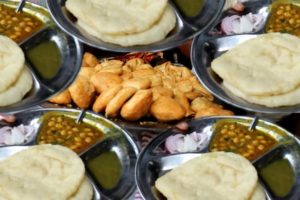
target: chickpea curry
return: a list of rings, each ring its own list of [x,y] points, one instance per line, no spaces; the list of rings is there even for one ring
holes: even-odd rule
[[[2,34],[7,36],[16,42],[19,42],[27,38],[42,27],[43,26],[43,22],[41,20],[34,16],[24,12],[17,13],[14,8],[9,7],[4,5],[0,5],[0,34]]]
[[[271,13],[266,26],[266,32],[280,32],[292,34],[297,36],[300,37],[300,6],[298,6],[294,4],[288,3],[273,3]]]
[[[85,150],[93,144],[94,144],[104,137],[104,134],[100,130],[93,126],[83,122],[79,124],[75,122],[75,119],[69,117],[62,114],[53,113],[49,113],[43,116],[43,120],[37,139],[37,144],[59,144],[68,147],[77,153],[79,153]]]
[[[274,138],[267,134],[258,130],[249,131],[247,126],[235,122],[221,121],[216,125],[215,132],[209,147],[210,151],[227,151],[237,153],[243,156],[249,160],[253,160],[257,158],[273,147],[278,142]]]

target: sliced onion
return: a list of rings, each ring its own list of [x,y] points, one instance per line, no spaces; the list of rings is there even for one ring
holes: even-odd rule
[[[221,23],[221,28],[223,32],[227,35],[236,34],[248,33],[255,32],[261,29],[263,25],[263,16],[260,14],[255,14],[249,13],[249,14],[242,16],[234,15],[227,17],[224,18]]]
[[[178,152],[178,146],[176,145],[181,145],[179,141],[178,143],[178,141],[183,139],[184,135],[180,134],[176,134],[176,135],[169,136],[166,140],[165,143],[165,147],[167,151],[171,153],[175,153]]]
[[[207,145],[209,140],[209,137],[206,132],[205,134],[204,132],[202,133],[193,132],[190,134],[185,135],[179,134],[178,134],[170,136],[166,139],[165,146],[166,150],[171,153],[186,152],[200,151],[204,149]]]

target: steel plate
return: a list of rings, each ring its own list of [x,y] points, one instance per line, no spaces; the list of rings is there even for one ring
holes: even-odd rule
[[[27,2],[24,8],[23,7],[24,12],[30,13],[43,21],[44,25],[41,29],[25,40],[20,43],[20,47],[26,52],[30,48],[34,47],[44,41],[51,41],[55,43],[59,50],[61,58],[61,63],[58,71],[52,78],[48,79],[44,78],[38,74],[32,65],[26,59],[26,63],[31,72],[33,79],[33,86],[30,92],[19,102],[8,106],[0,107],[0,113],[10,113],[23,111],[35,105],[37,105],[43,102],[60,91],[64,89],[72,83],[80,69],[82,56],[82,46],[77,39],[66,34],[57,27],[52,20],[50,15],[46,9],[40,6]],[[0,0],[0,4],[1,4],[15,8],[20,1],[11,1]]]
[[[177,24],[175,28],[164,40],[148,45],[144,45],[128,47],[124,47],[104,42],[96,38],[91,36],[84,31],[76,25],[76,21],[65,8],[65,4],[66,0],[47,0],[47,5],[55,21],[63,30],[69,34],[74,36],[83,42],[89,45],[100,49],[118,52],[145,51],[160,51],[172,48],[178,46],[189,39],[196,35],[200,33],[212,24],[216,20],[222,9],[225,1],[223,0],[204,0],[204,6],[199,14],[195,17],[187,17],[171,2],[176,12]]]
[[[300,111],[300,105],[276,107],[273,108],[261,105],[250,103],[236,96],[229,91],[221,85],[222,81],[211,68],[211,64],[214,59],[219,56],[223,53],[233,48],[239,44],[245,41],[258,36],[259,34],[264,33],[264,27],[263,29],[254,34],[245,34],[226,36],[213,36],[206,33],[199,36],[195,38],[193,42],[191,56],[193,68],[195,71],[197,76],[202,84],[214,95],[223,101],[227,103],[237,107],[248,111],[270,115],[274,114],[279,115],[285,115],[293,113],[296,113]],[[264,16],[266,21],[270,10],[269,7],[272,2],[271,0],[265,0],[261,1],[249,2],[246,5],[246,9],[255,13],[262,13]]]
[[[83,119],[83,121],[96,127],[104,133],[104,138],[100,141],[80,154],[80,156],[85,163],[90,159],[101,154],[102,152],[113,151],[118,157],[122,167],[121,172],[121,177],[118,183],[114,188],[107,190],[101,188],[93,178],[92,174],[87,169],[86,173],[94,189],[94,200],[127,199],[132,195],[136,188],[134,175],[134,169],[139,150],[135,142],[129,133],[114,123],[107,119],[91,112],[87,111]],[[74,109],[50,109],[36,108],[26,112],[16,114],[16,118],[17,120],[14,125],[22,124],[27,125],[33,125],[37,131],[43,122],[43,115],[49,112],[53,112],[74,118],[76,118],[81,111]],[[34,137],[33,140],[26,144],[21,146],[6,146],[0,148],[0,160],[28,147],[36,144],[36,137]]]
[[[193,158],[209,151],[207,146],[204,150],[197,152],[185,153],[169,154],[161,150],[167,137],[179,132],[175,129],[171,129],[161,134],[150,142],[148,146],[141,152],[138,158],[135,170],[136,176],[136,183],[144,199],[151,200],[162,200],[167,199],[155,189],[154,184],[157,178],[163,175],[170,170],[183,163]],[[300,188],[300,144],[297,138],[295,138],[292,134],[278,126],[270,122],[262,120],[259,120],[256,128],[260,130],[265,130],[264,132],[271,135],[278,141],[278,145],[276,147],[259,158],[253,161],[254,166],[259,169],[269,163],[272,157],[281,158],[287,158],[293,169],[293,171],[296,177],[292,190],[284,199],[298,200],[300,195],[299,186]],[[210,117],[197,120],[193,120],[189,122],[189,129],[186,133],[190,133],[194,131],[199,133],[206,132],[212,137],[216,122],[223,120],[235,121],[246,125],[250,125],[254,118],[246,117],[236,117]],[[283,199],[275,196],[265,186],[265,192],[268,200],[276,200]]]

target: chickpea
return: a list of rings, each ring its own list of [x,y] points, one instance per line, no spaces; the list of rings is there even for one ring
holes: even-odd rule
[[[253,142],[252,140],[252,144],[256,146],[259,144],[258,140],[254,140]]]
[[[262,150],[266,147],[264,145],[260,145],[256,148],[260,149],[258,150]]]
[[[77,142],[81,142],[83,140],[79,137],[76,137],[73,139]]]
[[[249,135],[247,135],[246,134],[245,139],[250,140],[253,138]]]
[[[78,132],[79,130],[79,129],[75,127],[71,129],[73,130],[71,131]]]
[[[234,138],[233,141],[235,144],[239,143],[240,140],[238,138]]]
[[[253,146],[248,144],[247,147],[249,149],[254,149],[254,147]]]
[[[82,138],[86,137],[86,134],[83,132],[78,135]]]
[[[89,137],[86,137],[84,141],[87,143],[91,143],[92,141],[93,140]]]
[[[93,136],[95,135],[91,132],[88,132],[87,135],[89,136]]]

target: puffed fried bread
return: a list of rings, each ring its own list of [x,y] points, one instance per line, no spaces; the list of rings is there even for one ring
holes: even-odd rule
[[[72,102],[72,98],[70,93],[68,89],[67,89],[63,91],[57,95],[49,99],[48,101],[52,103],[61,104],[70,104]]]
[[[130,121],[134,121],[139,119],[147,114],[150,108],[152,101],[152,91],[149,89],[145,90],[139,90],[131,97],[129,101],[124,104],[121,110],[121,116],[125,119]]]
[[[151,114],[158,120],[162,122],[167,121],[179,120],[183,118],[184,117],[186,113],[184,108],[174,99],[170,97],[164,96],[162,96],[152,103],[150,110]]]
[[[120,85],[115,85],[109,88],[108,88],[101,93],[97,98],[93,105],[93,108],[92,108],[94,112],[100,112],[104,111],[107,105],[115,96],[121,89],[123,87]]]
[[[123,87],[132,87],[138,90],[145,89],[151,88],[150,87],[151,85],[151,81],[149,79],[145,78],[132,78],[134,79],[130,79],[123,82]]]
[[[69,87],[70,94],[73,100],[78,107],[84,109],[89,107],[94,99],[95,91],[95,89],[91,82],[86,77],[79,75],[76,79],[74,83]]]
[[[116,74],[109,72],[98,72],[92,76],[91,79],[92,84],[94,85],[97,92],[100,93],[104,91],[106,89],[114,85],[117,85],[121,83],[122,81],[121,77]]]
[[[193,115],[195,113],[191,110],[190,105],[190,104],[187,97],[186,97],[184,93],[177,89],[175,89],[174,92],[174,97],[176,101],[180,103],[181,106],[185,109],[186,113],[186,117]]]
[[[125,87],[127,88],[122,88],[115,96],[107,105],[105,111],[105,116],[108,117],[114,117],[118,116],[119,112],[119,111],[124,104],[130,97],[134,95],[134,94],[137,90],[135,88],[129,87]]]

